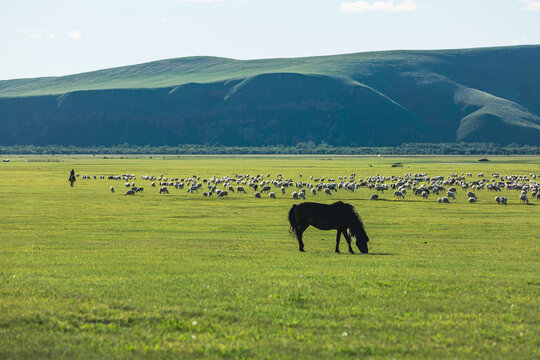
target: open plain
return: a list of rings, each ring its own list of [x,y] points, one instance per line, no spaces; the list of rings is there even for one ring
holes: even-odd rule
[[[393,190],[381,193],[379,201],[368,201],[375,191],[361,186],[353,192],[341,189],[331,195],[306,193],[306,200],[328,203],[339,200],[353,204],[363,219],[370,239],[368,255],[348,254],[342,238],[341,254],[334,253],[335,231],[307,230],[304,238],[306,253],[299,253],[297,242],[288,232],[287,210],[300,200],[291,199],[292,186],[284,194],[273,186],[277,199],[254,197],[254,190],[245,185],[247,194],[231,192],[225,198],[202,197],[207,185],[192,194],[169,185],[169,194],[162,194],[140,175],[205,179],[243,174],[281,177],[298,182],[313,182],[310,176],[336,179],[355,173],[358,178],[424,173],[431,177],[471,173],[467,180],[492,179],[492,174],[520,175],[540,174],[540,157],[489,157],[490,162],[478,162],[478,157],[430,157],[384,158],[355,156],[10,156],[10,162],[0,162],[0,358],[131,358],[135,357],[210,358],[494,358],[539,359],[540,353],[540,202],[529,196],[530,206],[521,203],[518,190],[476,191],[477,203],[467,203],[467,191],[458,187],[455,201],[442,205],[433,193],[426,199],[408,192],[404,199],[393,198]],[[132,196],[125,196],[125,181],[99,179],[99,175],[135,174],[134,182],[145,190]],[[67,180],[72,167],[79,176],[72,189]],[[494,196],[506,196],[509,205],[497,205]],[[404,167],[390,167],[399,161]]]

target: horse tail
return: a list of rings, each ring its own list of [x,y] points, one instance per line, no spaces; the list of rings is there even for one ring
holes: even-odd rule
[[[298,205],[294,204],[289,211],[288,216],[289,222],[290,224],[290,228],[289,232],[294,235],[296,235],[296,230],[298,226],[294,215],[294,210],[298,207],[296,206]]]

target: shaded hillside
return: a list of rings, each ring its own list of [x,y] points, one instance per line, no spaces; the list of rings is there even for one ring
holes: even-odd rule
[[[540,45],[466,50],[378,52],[307,58],[242,61],[208,57],[174,59],[62,77],[0,81],[0,145],[37,144],[110,145],[124,143],[143,145],[173,145],[185,143],[252,146],[275,144],[293,145],[304,141],[323,142],[338,146],[393,146],[408,142],[434,142],[475,141],[540,145],[540,72],[537,63],[540,58]]]
[[[322,142],[329,139],[337,145],[360,144],[378,144],[393,145],[424,138],[427,132],[421,121],[387,98],[365,86],[338,79],[321,76],[293,74],[267,74],[241,80],[201,84],[187,84],[172,88],[125,90],[80,91],[58,96],[52,96],[0,99],[1,118],[8,118],[12,121],[3,122],[0,143],[4,145],[23,144],[75,144],[80,145],[129,143],[151,145],[189,143],[235,145],[295,144],[302,141]],[[397,131],[386,132],[389,127]]]

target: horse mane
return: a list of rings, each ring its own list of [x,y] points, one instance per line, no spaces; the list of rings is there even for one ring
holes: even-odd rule
[[[357,236],[363,233],[366,237],[367,241],[369,241],[365,232],[364,223],[362,219],[358,213],[353,205],[339,201],[333,204],[342,208],[349,216],[350,222],[351,220],[350,227],[348,230],[349,234],[357,238]]]
[[[338,201],[333,204],[347,209],[348,212],[350,212],[353,221],[356,222],[364,229],[364,224],[363,220],[358,213],[355,208],[352,204],[341,202],[343,201]]]

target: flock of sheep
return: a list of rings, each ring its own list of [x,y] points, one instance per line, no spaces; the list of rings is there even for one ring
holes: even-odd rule
[[[267,193],[268,198],[276,199],[278,194],[285,196],[289,191],[291,199],[305,199],[309,195],[315,195],[319,192],[329,196],[338,191],[346,191],[353,192],[360,188],[365,188],[375,191],[369,200],[381,200],[380,195],[392,189],[394,198],[403,199],[410,193],[427,200],[433,195],[439,196],[437,202],[447,204],[455,200],[458,189],[466,191],[467,203],[476,203],[478,198],[475,192],[484,191],[499,192],[503,189],[519,191],[519,201],[529,205],[528,193],[533,198],[540,201],[540,184],[536,183],[537,174],[521,175],[502,175],[494,172],[489,178],[480,172],[474,180],[472,173],[460,174],[452,173],[447,176],[429,176],[425,173],[415,174],[405,174],[401,176],[369,176],[363,179],[353,174],[346,176],[338,176],[337,179],[310,176],[308,182],[300,175],[301,180],[284,179],[280,173],[272,179],[270,174],[262,175],[237,174],[233,176],[202,178],[196,175],[189,178],[170,178],[162,175],[158,176],[146,175],[139,176],[140,180],[148,182],[151,188],[157,188],[160,194],[169,194],[169,188],[184,190],[191,194],[198,193],[205,197],[212,197],[223,198],[234,192],[247,194],[246,189],[252,191],[255,198],[260,198]],[[145,190],[135,184],[136,176],[132,174],[120,175],[99,175],[99,179],[122,181],[127,189],[124,195],[134,195]],[[494,196],[495,202],[500,205],[506,205],[508,200],[505,196]],[[98,179],[98,176],[82,175],[82,179]],[[109,190],[114,194],[115,190],[112,185]]]

